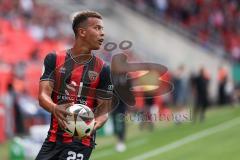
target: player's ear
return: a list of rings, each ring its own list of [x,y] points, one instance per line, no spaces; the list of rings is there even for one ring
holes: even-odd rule
[[[83,28],[79,28],[78,31],[78,35],[81,37],[85,37],[86,33],[86,30]]]

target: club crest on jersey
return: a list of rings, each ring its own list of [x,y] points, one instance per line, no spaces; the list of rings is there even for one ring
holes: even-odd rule
[[[97,78],[99,74],[97,72],[93,71],[88,71],[88,74],[90,81],[95,81]]]

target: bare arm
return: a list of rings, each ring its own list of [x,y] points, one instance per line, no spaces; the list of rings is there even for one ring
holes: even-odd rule
[[[53,87],[54,83],[50,81],[41,81],[39,85],[39,92],[38,97],[40,106],[41,106],[46,110],[51,113],[53,113],[54,107],[56,107],[56,104],[52,101],[51,96],[53,89]]]
[[[66,117],[67,115],[71,115],[70,113],[66,111],[66,108],[74,104],[72,103],[65,104],[59,105],[55,104],[52,100],[51,97],[53,90],[54,83],[51,81],[41,81],[39,85],[39,93],[38,97],[40,106],[46,110],[54,115],[57,119],[59,124],[62,128],[66,128],[66,124],[67,120]]]
[[[95,119],[96,123],[94,127],[94,131],[95,131],[100,128],[105,124],[108,119],[109,112],[111,111],[111,100],[108,100],[98,99],[98,104],[95,114]]]

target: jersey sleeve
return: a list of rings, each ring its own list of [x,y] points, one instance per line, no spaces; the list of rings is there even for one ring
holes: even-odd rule
[[[99,94],[97,94],[97,97],[103,99],[111,99],[112,97],[113,90],[113,86],[111,82],[110,69],[110,67],[106,65],[104,65],[102,71],[100,73],[100,80],[99,84],[97,88]]]
[[[54,71],[56,66],[56,54],[54,53],[50,53],[45,57],[44,62],[43,68],[42,75],[40,78],[40,81],[55,81],[55,75]]]

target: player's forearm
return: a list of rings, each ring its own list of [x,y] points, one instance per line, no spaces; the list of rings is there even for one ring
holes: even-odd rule
[[[52,101],[51,97],[44,93],[40,93],[38,97],[39,99],[39,105],[46,110],[51,113],[53,113],[54,107],[57,105]]]
[[[105,124],[108,119],[109,107],[110,109],[111,104],[111,100],[104,100],[98,99],[98,104],[99,104],[95,113],[95,119],[96,123],[94,129],[95,131],[100,128]]]
[[[100,128],[105,124],[108,119],[108,113],[106,113],[102,115],[95,118],[96,123],[94,129],[94,130],[98,130]]]

